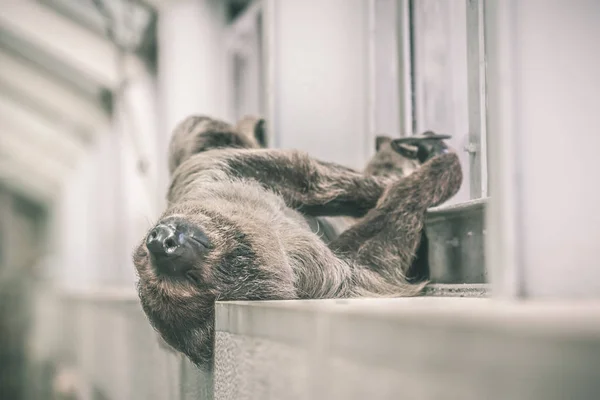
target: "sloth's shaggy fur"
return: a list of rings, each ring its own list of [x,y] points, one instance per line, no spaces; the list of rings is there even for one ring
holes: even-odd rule
[[[143,308],[151,323],[169,345],[182,352],[201,368],[211,368],[214,336],[214,305],[217,300],[305,299],[371,296],[415,296],[423,289],[424,282],[412,283],[406,278],[420,243],[426,210],[447,200],[457,192],[462,182],[462,171],[455,153],[434,154],[422,164],[405,163],[409,171],[394,171],[389,160],[394,152],[385,146],[385,153],[379,152],[363,173],[335,164],[317,160],[300,151],[262,148],[257,138],[263,127],[246,121],[236,127],[207,117],[189,117],[178,126],[174,133],[170,149],[170,165],[172,180],[168,195],[169,205],[158,222],[184,224],[204,233],[209,243],[196,254],[193,267],[183,276],[167,276],[158,273],[144,239],[134,252],[133,260],[139,277],[138,290]],[[357,218],[353,225],[326,244],[309,227],[306,217],[346,216]],[[384,166],[385,173],[373,174],[377,163]]]

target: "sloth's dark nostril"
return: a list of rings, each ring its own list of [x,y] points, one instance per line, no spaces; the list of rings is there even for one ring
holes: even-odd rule
[[[171,252],[178,247],[178,244],[173,237],[168,237],[164,242],[165,249],[167,252]]]

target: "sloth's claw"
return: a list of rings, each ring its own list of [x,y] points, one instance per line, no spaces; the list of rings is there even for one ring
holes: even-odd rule
[[[450,151],[444,140],[451,138],[451,135],[437,134],[431,131],[427,131],[421,134],[396,139],[391,142],[391,147],[400,154],[411,159],[418,159],[420,163],[423,163],[437,155],[447,153]]]

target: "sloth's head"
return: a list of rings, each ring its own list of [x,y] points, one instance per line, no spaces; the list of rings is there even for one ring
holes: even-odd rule
[[[264,243],[255,238],[262,237],[251,224],[244,224],[223,212],[206,209],[202,201],[173,205],[148,232],[133,254],[133,260],[139,278],[138,291],[143,309],[153,326],[169,345],[188,356],[190,360],[200,367],[208,369],[211,365],[214,335],[214,308],[216,300],[241,300],[286,299],[295,297],[294,277],[290,270],[285,268],[274,245],[268,250],[263,249]],[[272,264],[277,268],[268,268]]]
[[[249,231],[228,217],[226,212],[208,211],[200,201],[171,205],[148,232],[133,253],[133,260],[139,278],[138,291],[142,306],[152,325],[170,346],[188,356],[192,362],[203,368],[209,368],[211,363],[214,333],[214,307],[216,300],[291,298],[292,278],[281,268],[271,272],[259,265],[262,260],[257,256],[251,239],[257,232]],[[246,116],[239,120],[235,126],[207,116],[190,116],[178,124],[172,135],[169,152],[169,168],[171,173],[194,154],[224,148],[260,148],[266,146],[265,120],[254,116]]]
[[[203,225],[183,215],[165,215],[151,228],[133,253],[133,261],[139,278],[138,291],[142,307],[152,326],[171,347],[185,354],[200,367],[209,368],[212,357],[212,353],[214,305],[218,292],[209,275],[211,271],[207,267],[214,255],[214,240]]]

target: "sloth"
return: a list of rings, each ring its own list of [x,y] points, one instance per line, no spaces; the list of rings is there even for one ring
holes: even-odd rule
[[[388,136],[378,135],[375,139],[375,154],[369,161],[363,171],[367,175],[392,177],[396,178],[405,177],[414,172],[431,154],[444,152],[448,147],[441,141],[451,137],[447,135],[439,135],[431,131],[427,131],[422,134],[395,140]],[[344,231],[357,222],[358,218],[346,217],[314,217],[306,216],[312,230],[328,244]],[[428,239],[424,228],[421,233],[421,239],[411,266],[406,272],[406,278],[410,281],[421,281],[429,277],[428,251]],[[264,129],[264,121],[260,129]]]
[[[407,276],[421,242],[426,210],[446,201],[456,194],[462,182],[462,172],[458,157],[436,135],[380,141],[388,149],[417,159],[410,171],[365,173],[377,163],[386,163],[384,155],[378,153],[363,173],[341,165],[316,159],[301,151],[265,148],[264,123],[242,120],[236,126],[205,116],[190,116],[180,123],[173,133],[169,150],[170,185],[167,195],[168,207],[133,252],[133,260],[138,277],[137,288],[142,307],[152,326],[169,346],[179,351],[200,368],[207,371],[212,369],[214,337],[214,313],[216,301],[313,299],[367,297],[402,297],[420,295],[427,281],[409,281]],[[311,230],[307,217],[352,217],[356,222],[327,243]]]

